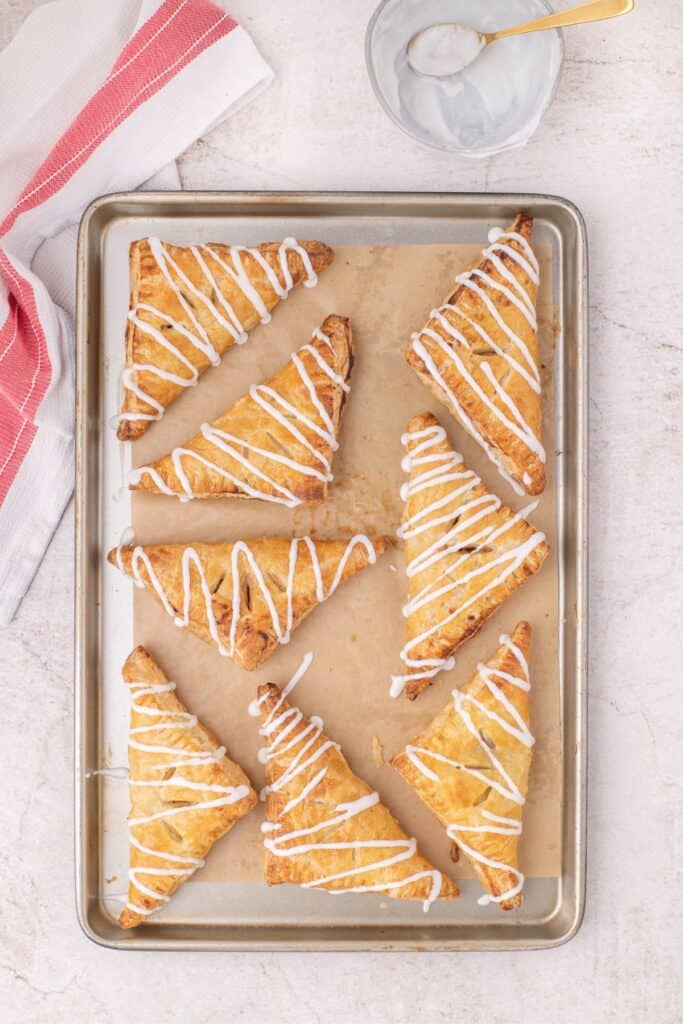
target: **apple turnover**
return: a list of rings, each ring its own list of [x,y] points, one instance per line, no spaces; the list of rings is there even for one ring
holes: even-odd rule
[[[194,437],[152,465],[134,469],[129,483],[132,489],[179,496],[182,500],[228,496],[259,499],[290,507],[319,503],[325,499],[343,410],[348,392],[353,359],[350,327],[347,319],[332,314],[316,329],[309,343],[300,348],[270,380],[253,387],[215,421],[204,424]]]
[[[109,552],[107,560],[133,579],[136,585],[151,592],[178,626],[186,628],[245,669],[253,670],[270,657],[279,645],[288,643],[292,632],[315,607],[330,597],[341,584],[369,565],[390,545],[390,539],[382,537],[372,540],[360,533],[350,539],[318,540],[309,536],[296,538],[265,537],[252,540],[221,543],[138,545],[121,546]]]
[[[467,432],[479,443],[503,475],[519,493],[540,494],[545,486],[545,453],[541,440],[541,381],[539,368],[536,305],[539,280],[539,265],[531,245],[533,217],[520,213],[508,230],[493,232],[491,242],[474,267],[456,278],[457,287],[441,307],[433,310],[425,327],[413,335],[406,353],[406,361]]]
[[[484,487],[479,477],[463,463],[462,456],[454,451],[442,426],[430,412],[412,418],[402,439],[407,453],[403,464],[410,478],[401,491],[405,506],[399,536],[404,540],[409,599],[403,610],[407,621],[408,640],[400,655],[406,667],[405,674],[393,677],[391,692],[394,697],[404,692],[414,700],[441,670],[452,668],[454,651],[469,637],[475,634],[486,621],[523,582],[539,570],[549,551],[545,535],[526,520],[537,502],[515,513]]]
[[[461,690],[453,690],[452,700],[427,728],[390,762],[446,827],[448,837],[467,856],[487,894],[480,898],[479,904],[497,903],[503,911],[521,907],[524,878],[518,863],[518,848],[534,740],[529,727],[529,677],[528,662],[532,627],[521,621],[511,636],[501,635],[499,648],[487,664],[480,664],[472,680]]]
[[[267,744],[265,802],[266,820],[262,826],[265,851],[265,878],[269,885],[287,883],[339,893],[375,893],[402,900],[422,900],[425,911],[437,899],[453,899],[459,895],[457,884],[432,866],[417,850],[416,840],[408,836],[371,787],[353,773],[336,743],[325,735],[320,718],[306,718],[274,684],[260,685],[253,712],[261,715],[261,733]]]
[[[130,814],[128,819],[130,850],[128,901],[118,921],[123,928],[135,927],[168,901],[176,890],[204,863],[204,859],[217,840],[254,807],[258,798],[243,770],[226,755],[225,747],[188,711],[175,694],[175,684],[169,681],[144,647],[139,646],[129,656],[122,670],[123,678],[128,687],[131,703],[128,749],[129,764]]]

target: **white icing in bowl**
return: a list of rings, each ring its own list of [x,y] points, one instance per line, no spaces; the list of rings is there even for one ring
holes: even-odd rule
[[[461,71],[475,60],[484,46],[484,42],[477,31],[468,27],[456,24],[436,24],[418,33],[410,43],[408,50],[408,61],[413,70],[424,75],[445,76]]]
[[[369,23],[366,39],[366,58],[371,82],[384,109],[404,131],[427,145],[480,158],[522,145],[533,135],[553,98],[563,56],[562,36],[558,31],[546,31],[501,40],[488,46],[466,69],[443,78],[421,76],[407,64],[406,45],[416,32],[439,23],[456,22],[485,33],[546,15],[552,8],[543,0],[466,0],[384,0]]]

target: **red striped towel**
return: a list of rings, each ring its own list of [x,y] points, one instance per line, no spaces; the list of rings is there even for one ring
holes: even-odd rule
[[[42,7],[30,16],[0,58],[0,626],[10,621],[39,564],[73,488],[73,306],[75,279],[75,225],[88,203],[97,195],[137,187],[165,168],[165,187],[179,184],[175,168],[167,166],[203,132],[270,82],[273,75],[245,31],[224,11],[207,0],[107,0],[107,4],[62,0]]]

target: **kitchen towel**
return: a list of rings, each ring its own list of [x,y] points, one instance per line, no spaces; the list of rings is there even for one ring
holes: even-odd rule
[[[244,29],[225,11],[207,0],[59,0],[36,9],[0,56],[0,627],[12,618],[38,566],[73,489],[74,357],[75,227],[84,209],[97,195],[136,188],[157,174],[156,186],[179,187],[173,160],[206,130],[268,85],[273,74]]]

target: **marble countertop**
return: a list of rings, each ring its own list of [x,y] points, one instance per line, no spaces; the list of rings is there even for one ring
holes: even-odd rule
[[[0,1001],[5,1022],[118,1022],[300,1021],[389,1022],[468,1020],[468,1024],[642,1022],[672,1024],[681,1018],[673,914],[679,890],[674,861],[674,822],[681,803],[676,777],[676,708],[681,676],[681,332],[680,242],[681,72],[673,41],[682,16],[678,0],[658,0],[620,21],[571,30],[566,36],[567,56],[556,101],[535,138],[524,149],[475,163],[419,147],[394,127],[376,104],[364,68],[362,37],[375,0],[233,0],[229,9],[249,30],[276,71],[276,81],[256,102],[195,144],[180,160],[183,183],[191,188],[537,191],[564,195],[579,205],[589,225],[591,258],[591,447],[590,780],[588,890],[585,924],[573,942],[551,952],[459,955],[389,954],[128,954],[101,949],[85,940],[76,922],[73,894],[72,729],[72,627],[73,513],[69,508],[13,625],[0,633],[1,757],[3,771],[0,833],[5,836],[0,867]],[[36,0],[0,0],[0,45],[9,38]]]

